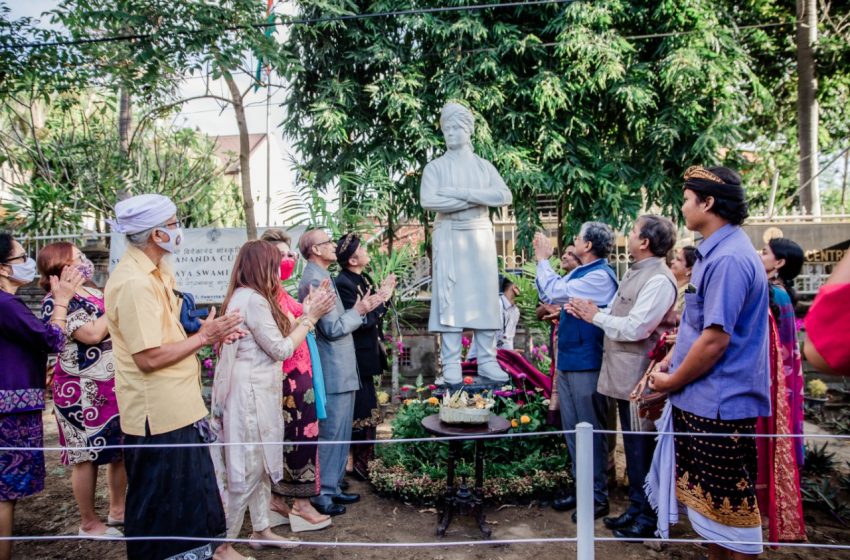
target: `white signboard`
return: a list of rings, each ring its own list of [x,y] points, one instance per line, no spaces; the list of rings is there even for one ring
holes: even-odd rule
[[[178,289],[193,294],[197,303],[220,304],[225,297],[234,261],[241,246],[247,239],[245,228],[192,228],[183,230],[183,239],[179,251],[170,257],[172,260]],[[111,237],[110,250],[110,273],[124,253],[127,245],[126,238],[123,234],[112,233]],[[297,227],[285,230],[292,236],[294,249],[299,238],[305,227]],[[266,228],[260,228],[260,233]]]

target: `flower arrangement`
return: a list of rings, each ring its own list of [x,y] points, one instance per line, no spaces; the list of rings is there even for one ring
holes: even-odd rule
[[[197,355],[202,367],[202,376],[208,379],[212,379],[215,374],[215,369],[218,359],[218,357],[212,346],[204,346],[198,351]]]

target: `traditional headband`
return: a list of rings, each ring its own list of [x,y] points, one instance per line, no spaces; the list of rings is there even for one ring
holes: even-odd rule
[[[690,167],[685,171],[684,178],[687,181],[693,179],[704,179],[718,183],[726,183],[721,178],[699,165],[695,165]]]
[[[702,166],[696,165],[688,168],[684,175],[685,182],[682,188],[691,190],[704,196],[710,196],[726,199],[737,202],[745,202],[745,192],[741,185],[740,180],[734,172],[731,173],[737,181],[735,182],[728,182]]]
[[[349,233],[342,236],[338,241],[336,251],[337,260],[344,266],[346,265],[349,258],[356,252],[360,245],[360,241],[358,237],[355,233]]]

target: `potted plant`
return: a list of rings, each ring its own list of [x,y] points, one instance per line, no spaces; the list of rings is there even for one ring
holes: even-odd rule
[[[819,379],[811,379],[806,385],[806,390],[804,397],[805,402],[811,406],[818,409],[822,409],[824,404],[828,401],[827,394],[828,388],[826,384]]]

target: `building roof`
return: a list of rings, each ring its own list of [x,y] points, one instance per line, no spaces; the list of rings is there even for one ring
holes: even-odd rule
[[[214,152],[216,156],[225,165],[225,174],[235,174],[240,172],[239,161],[240,139],[238,134],[234,135],[225,135],[214,137],[215,145]],[[249,156],[266,140],[266,134],[249,134]]]

